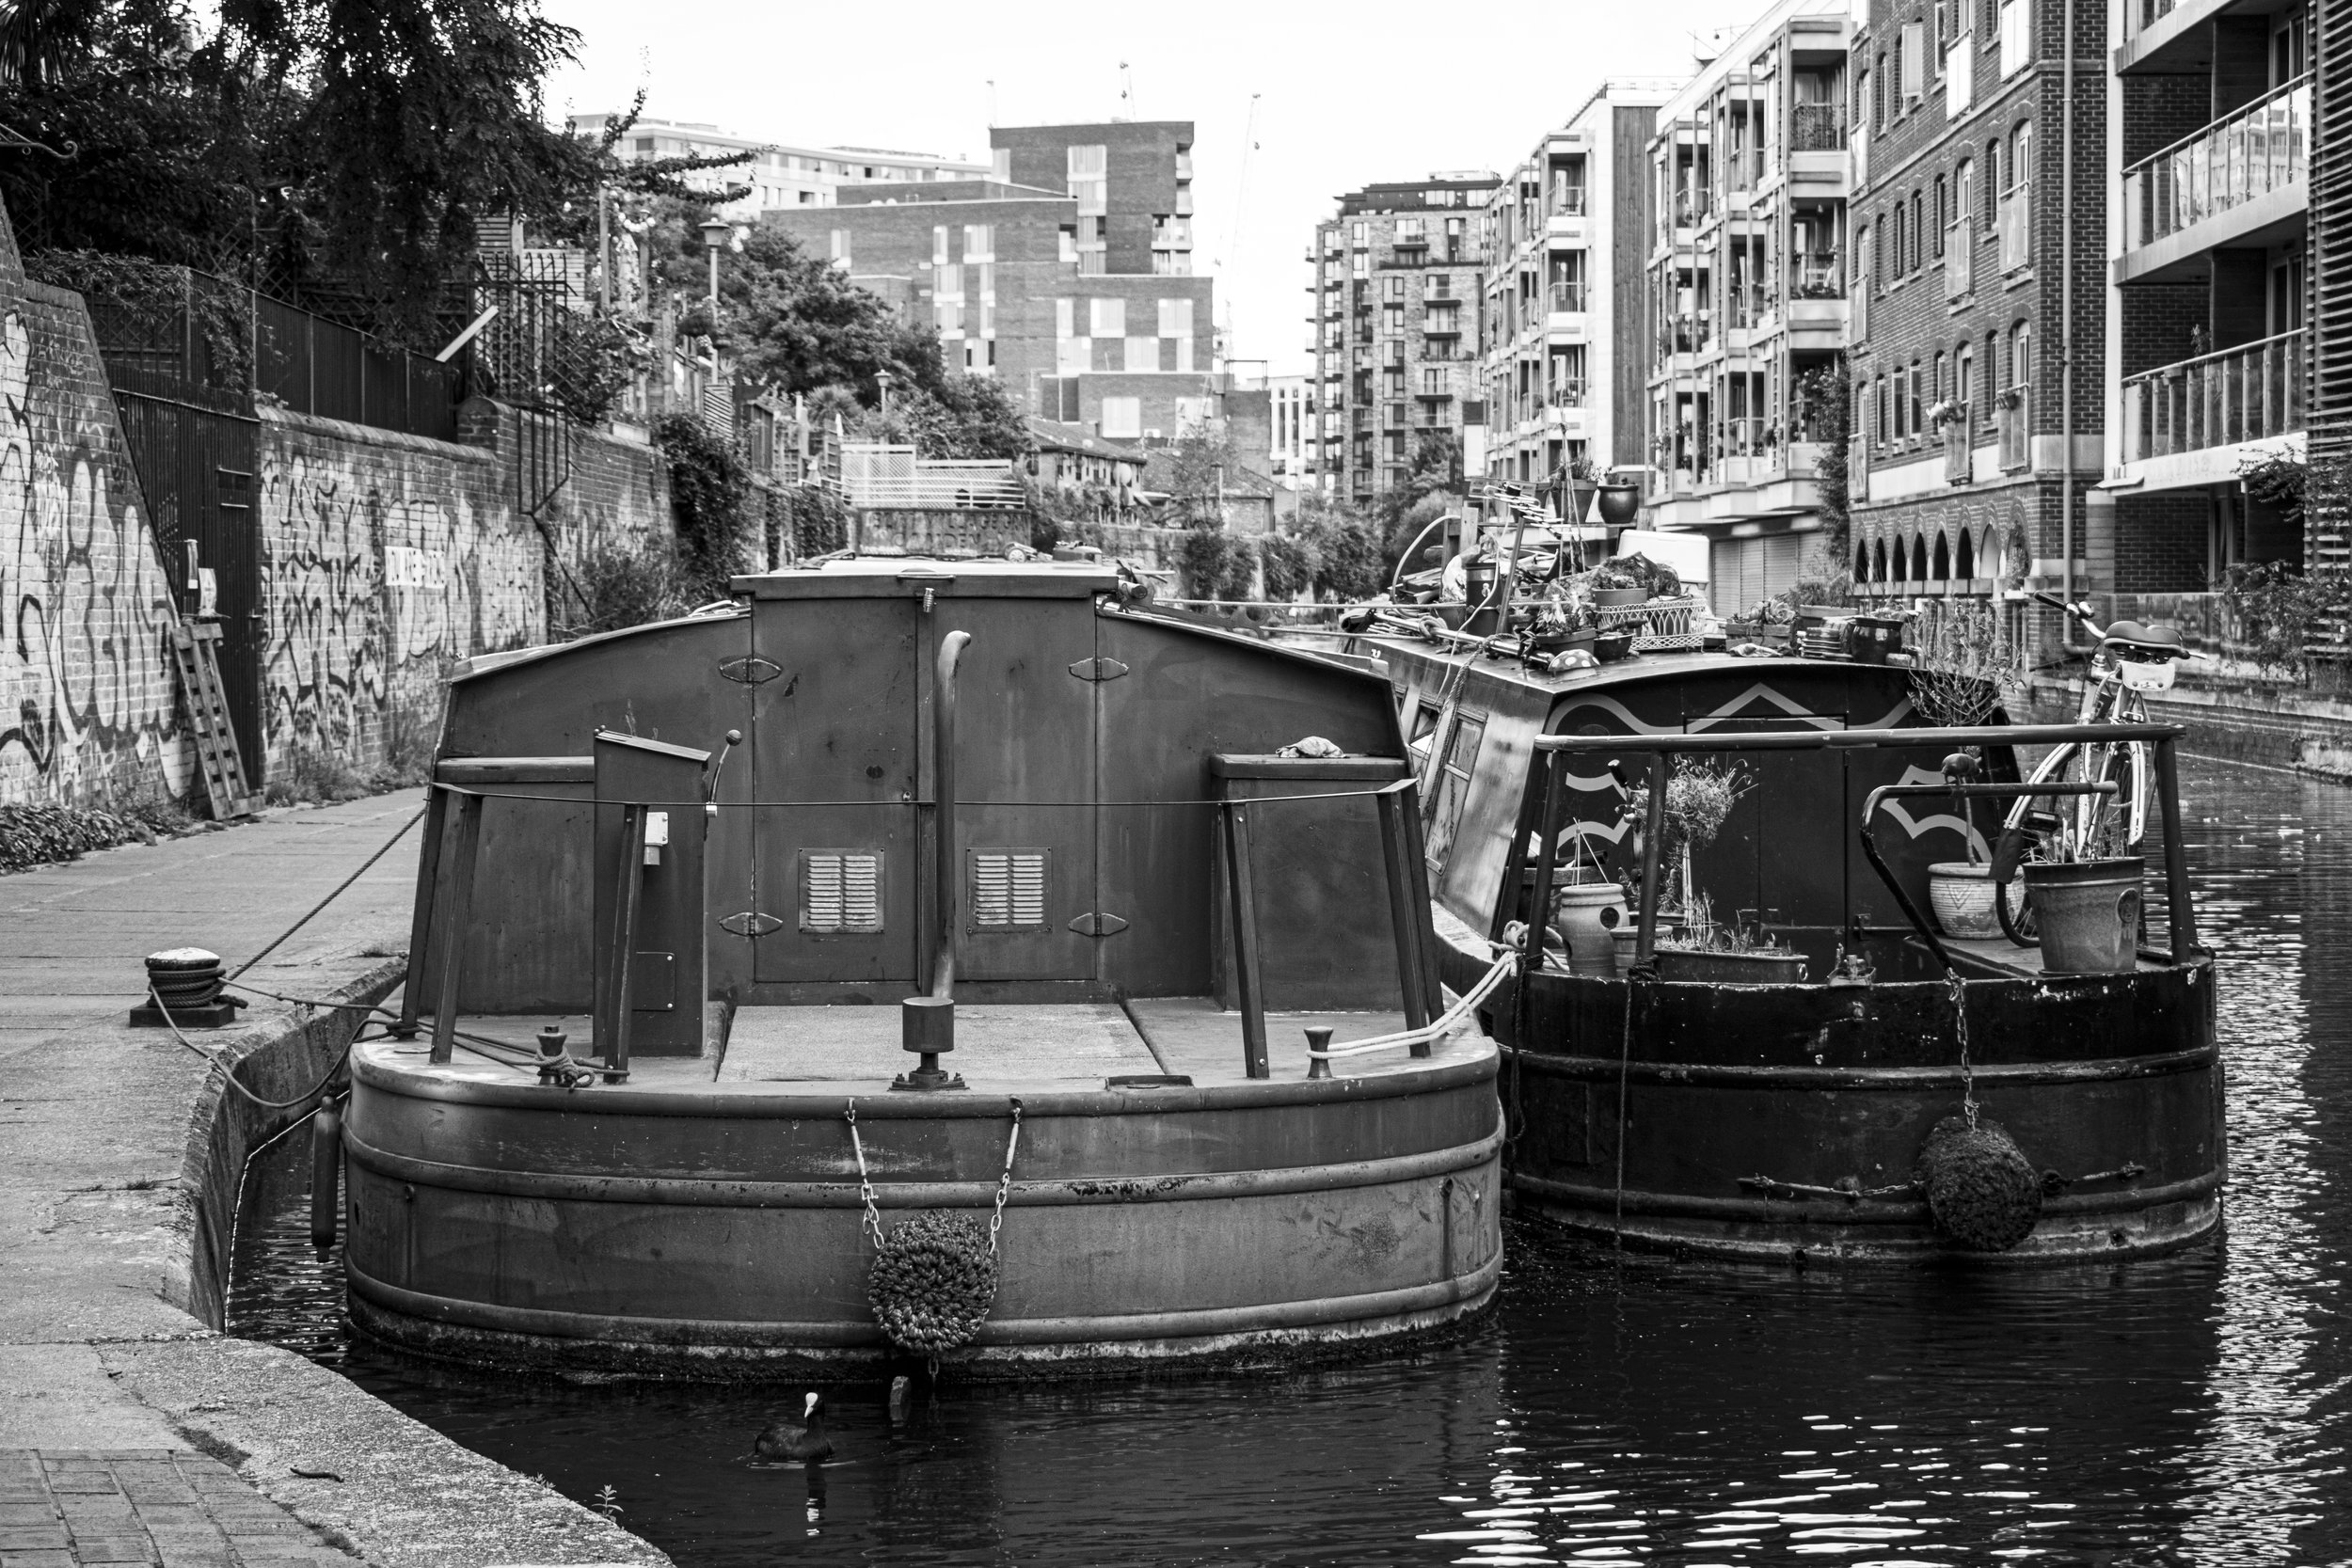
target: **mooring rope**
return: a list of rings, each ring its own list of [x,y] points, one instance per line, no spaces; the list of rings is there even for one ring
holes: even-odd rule
[[[1310,1058],[1329,1059],[1365,1053],[1375,1051],[1435,1041],[1459,1027],[1469,1013],[1491,995],[1520,960],[1520,955],[1507,950],[1490,968],[1486,974],[1438,1019],[1421,1027],[1319,1049],[1309,1048]]]

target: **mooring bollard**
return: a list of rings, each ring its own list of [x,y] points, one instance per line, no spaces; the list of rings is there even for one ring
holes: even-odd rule
[[[1310,1079],[1327,1079],[1332,1076],[1329,1059],[1311,1053],[1328,1050],[1334,1030],[1328,1026],[1306,1026],[1304,1030],[1311,1052],[1308,1073]]]
[[[337,1231],[340,1170],[342,1151],[340,1115],[334,1101],[328,1101],[320,1105],[312,1117],[310,1235],[313,1245],[322,1249],[333,1245]]]

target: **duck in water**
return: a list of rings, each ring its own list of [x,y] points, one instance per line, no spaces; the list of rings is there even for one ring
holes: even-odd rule
[[[755,1438],[755,1455],[761,1460],[815,1463],[828,1459],[834,1448],[823,1427],[821,1396],[813,1390],[806,1395],[803,1418],[799,1422],[782,1418],[773,1422]]]

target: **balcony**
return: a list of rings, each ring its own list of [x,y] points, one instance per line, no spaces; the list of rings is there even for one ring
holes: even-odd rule
[[[1684,228],[1694,227],[1705,221],[1711,209],[1711,192],[1704,187],[1685,187],[1675,191],[1673,205],[1675,226]]]
[[[1548,286],[1546,294],[1547,311],[1551,315],[1583,313],[1588,308],[1588,286],[1581,280],[1554,281]]]
[[[1793,258],[1791,265],[1791,298],[1803,300],[1836,300],[1845,297],[1845,288],[1840,257],[1836,252],[1801,254]]]
[[[2118,282],[2154,280],[2162,268],[2219,245],[2247,245],[2264,243],[2301,221],[2307,199],[2311,140],[2312,86],[2305,75],[2124,171],[2124,258],[2119,265]],[[2128,253],[2151,247],[2161,248],[2142,259]]]
[[[1725,296],[1727,326],[1734,329],[1746,329],[1759,326],[1776,312],[1777,303],[1761,282],[1728,284]]]
[[[2299,329],[2140,373],[2122,382],[2122,463],[2128,467],[2156,459],[2292,435],[2305,428],[2304,390],[2308,367],[2307,334]]]
[[[1792,106],[1789,146],[1791,152],[1832,152],[1845,150],[1847,143],[1844,107],[1837,103],[1803,103]]]
[[[1458,338],[1463,334],[1458,314],[1453,311],[1430,312],[1424,319],[1422,329],[1424,337],[1429,339]]]

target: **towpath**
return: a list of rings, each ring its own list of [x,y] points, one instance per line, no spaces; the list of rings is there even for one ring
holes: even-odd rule
[[[496,1564],[666,1564],[659,1551],[548,1488],[463,1449],[299,1355],[218,1334],[218,1240],[230,1221],[245,1151],[283,1123],[223,1095],[217,1068],[160,1031],[127,1027],[149,951],[198,944],[241,963],[367,860],[422,803],[415,790],[315,810],[272,810],[255,824],[93,854],[77,863],[0,878],[0,1568],[144,1563],[178,1568],[377,1562],[389,1568],[487,1568]],[[418,842],[415,830],[246,979],[287,997],[373,1001],[394,987],[404,967]],[[237,1027],[195,1034],[198,1045],[237,1059],[239,1078],[269,1099],[294,1096],[336,1058],[350,1028],[330,1013],[260,997]]]

